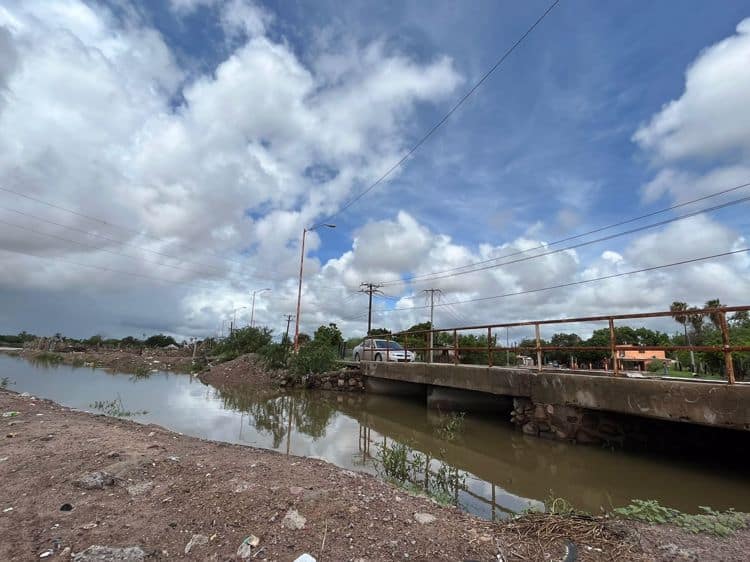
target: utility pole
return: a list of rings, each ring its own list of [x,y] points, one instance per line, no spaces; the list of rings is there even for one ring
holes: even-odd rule
[[[383,294],[380,290],[381,284],[365,283],[361,283],[360,287],[360,292],[369,294],[368,317],[368,326],[367,335],[370,335],[372,323],[372,302],[373,294]]]
[[[433,341],[434,319],[434,299],[435,293],[441,294],[442,293],[441,289],[434,288],[422,290],[425,294],[429,294],[430,304],[430,322],[429,343],[429,347],[428,362],[431,363],[433,362]]]
[[[294,316],[290,314],[289,314],[284,317],[287,319],[286,331],[285,334],[284,343],[288,345],[289,339],[289,332],[291,320]]]

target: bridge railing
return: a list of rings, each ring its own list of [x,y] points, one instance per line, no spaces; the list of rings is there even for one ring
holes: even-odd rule
[[[543,368],[543,353],[564,351],[569,353],[602,352],[609,356],[603,364],[605,370],[616,376],[623,374],[623,360],[635,361],[639,359],[618,354],[628,344],[617,344],[616,322],[631,320],[672,317],[685,326],[691,317],[699,315],[710,320],[718,329],[721,336],[721,344],[703,345],[691,345],[686,331],[686,345],[631,345],[629,349],[668,352],[678,351],[713,352],[722,354],[728,383],[736,383],[732,353],[750,351],[750,345],[731,345],[727,313],[750,311],[750,305],[688,310],[610,315],[500,323],[400,332],[383,336],[390,341],[397,341],[408,351],[422,353],[427,362],[434,362],[434,352],[439,352],[444,361],[460,364],[462,354],[473,353],[487,354],[486,364],[492,366],[497,363],[493,361],[498,353],[508,353],[530,352],[536,355],[535,366],[540,372]],[[609,328],[609,345],[589,346],[585,345],[567,346],[542,345],[541,327],[553,325],[589,323],[606,322]],[[534,327],[534,345],[496,345],[495,337],[499,329],[520,328]],[[483,346],[461,346],[459,335],[466,332],[486,332],[487,345]],[[448,346],[437,346],[433,343],[435,335],[448,333],[450,337]],[[386,352],[386,360],[390,360],[390,345]],[[421,340],[424,345],[415,345],[415,340]],[[653,358],[643,357],[649,361]]]

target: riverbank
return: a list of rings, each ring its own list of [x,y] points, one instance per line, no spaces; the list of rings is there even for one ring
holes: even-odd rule
[[[187,352],[180,350],[175,351],[158,349],[145,348],[142,353],[138,350],[98,350],[55,352],[24,349],[9,351],[2,350],[7,354],[18,356],[30,361],[65,364],[80,367],[92,367],[108,369],[113,371],[134,374],[147,374],[152,371],[169,371],[183,373],[189,373],[194,370],[192,356]]]
[[[321,461],[182,436],[159,427],[74,411],[53,403],[0,390],[0,413],[19,412],[0,419],[4,429],[0,441],[0,537],[0,560],[35,560],[49,549],[56,560],[66,552],[80,552],[95,544],[116,547],[137,546],[154,559],[241,560],[238,550],[247,537],[257,537],[257,546],[244,548],[251,560],[292,560],[306,552],[321,560],[562,560],[568,540],[576,544],[580,560],[677,560],[675,552],[691,552],[705,560],[743,560],[750,546],[750,533],[742,531],[725,540],[705,535],[687,535],[683,530],[587,517],[575,518],[536,515],[504,523],[492,523],[406,492],[370,476],[346,471]],[[81,481],[82,477],[99,472],[99,476]],[[196,535],[188,556],[185,548]]]
[[[282,371],[276,371],[270,370],[265,367],[261,358],[256,354],[244,354],[234,359],[224,362],[211,365],[196,375],[202,383],[226,390],[267,389],[280,386],[278,384],[286,379],[286,373]]]

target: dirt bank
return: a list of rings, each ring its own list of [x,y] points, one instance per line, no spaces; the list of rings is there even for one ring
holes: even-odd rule
[[[190,354],[181,350],[173,351],[154,349],[144,349],[142,354],[137,350],[130,351],[120,350],[94,350],[79,352],[52,352],[32,350],[26,350],[12,353],[25,358],[30,361],[53,361],[71,365],[97,367],[125,373],[145,373],[155,370],[164,370],[187,373],[191,372],[194,363]]]
[[[249,560],[293,560],[306,551],[319,560],[562,560],[567,538],[576,543],[580,560],[676,560],[673,551],[660,548],[666,540],[684,550],[701,548],[701,560],[742,560],[750,545],[750,533],[743,532],[728,541],[654,528],[588,518],[576,520],[537,516],[508,523],[494,524],[422,498],[414,497],[373,477],[341,470],[325,462],[182,436],[158,427],[72,411],[57,404],[0,390],[0,413],[19,412],[1,419],[0,449],[0,560],[37,560],[49,550],[51,559],[61,559],[96,544],[117,547],[139,546],[149,559],[242,560],[237,550],[245,539],[258,546],[244,548]],[[186,547],[197,534],[189,553],[185,554]],[[103,471],[85,481],[80,477]]]
[[[260,388],[270,388],[278,377],[265,368],[257,354],[246,354],[229,361],[212,365],[207,369],[198,374],[198,378],[206,384],[227,389]]]

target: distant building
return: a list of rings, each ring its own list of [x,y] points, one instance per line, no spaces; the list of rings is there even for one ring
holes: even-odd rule
[[[671,365],[672,360],[666,358],[665,351],[661,350],[650,349],[644,346],[626,345],[617,345],[616,352],[619,369],[624,370],[630,370],[647,371],[650,363],[654,361],[658,361],[662,364],[666,362]]]
[[[534,359],[529,356],[519,355],[516,357],[517,363],[520,366],[529,367],[534,366]]]

